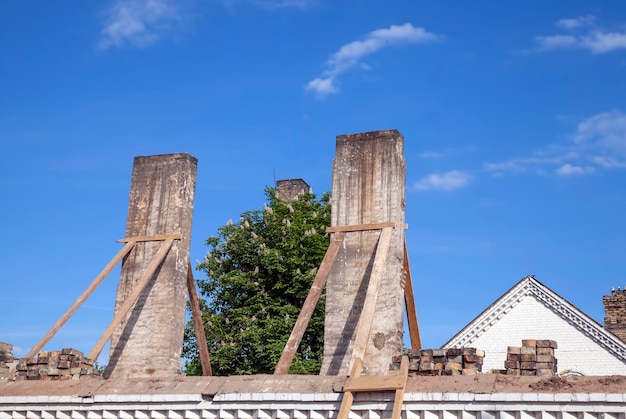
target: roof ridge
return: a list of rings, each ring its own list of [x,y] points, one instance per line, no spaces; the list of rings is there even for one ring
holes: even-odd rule
[[[621,359],[626,360],[626,344],[581,310],[537,279],[532,275],[527,275],[518,282],[484,310],[446,343],[441,347],[463,346],[468,342],[481,335],[519,303],[524,296],[532,295],[540,302],[555,312],[569,323],[589,336],[593,340],[610,352]]]

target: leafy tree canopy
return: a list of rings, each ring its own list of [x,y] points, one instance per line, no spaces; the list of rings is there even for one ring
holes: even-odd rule
[[[219,228],[217,234],[206,241],[209,250],[204,262],[197,267],[206,273],[206,279],[197,281],[203,299],[203,318],[214,375],[255,374],[272,373],[279,359],[329,244],[329,236],[324,231],[330,224],[330,205],[328,192],[318,199],[315,194],[303,194],[292,200],[284,200],[277,196],[274,187],[265,190],[268,202],[263,209],[244,212],[237,223],[230,222]],[[295,374],[319,374],[323,350],[324,296],[321,297],[289,371]],[[202,375],[192,323],[186,328],[183,355],[187,360],[185,370],[188,375]]]

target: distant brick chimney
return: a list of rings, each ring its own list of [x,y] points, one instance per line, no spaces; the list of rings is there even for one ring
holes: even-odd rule
[[[603,296],[603,300],[605,311],[604,326],[606,330],[611,332],[623,341],[626,342],[626,288],[623,290],[612,290],[611,295]]]
[[[294,179],[280,180],[276,181],[276,195],[281,198],[287,200],[293,200],[297,198],[297,196],[306,193],[311,193],[312,191],[311,187],[303,179]]]

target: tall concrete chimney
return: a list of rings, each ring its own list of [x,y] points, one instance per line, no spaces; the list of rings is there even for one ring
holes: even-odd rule
[[[603,302],[605,310],[604,326],[606,330],[611,332],[623,341],[626,342],[626,287],[622,290],[613,290],[610,295],[603,296]]]
[[[189,263],[189,251],[196,178],[197,159],[189,154],[171,154],[135,157],[132,175],[126,231],[126,238],[158,235],[181,234],[183,240],[175,240],[165,259],[141,294],[131,311],[112,335],[109,361],[104,377],[143,378],[171,377],[181,373],[182,364],[180,359],[182,349],[185,321],[187,294],[186,282]],[[115,313],[119,310],[161,245],[162,241],[142,241],[137,243],[129,255],[124,258],[116,298]]]
[[[383,275],[380,283],[371,330],[366,346],[363,362],[363,373],[367,375],[381,375],[387,373],[393,355],[401,354],[402,345],[404,305],[402,279],[404,232],[405,186],[406,181],[403,136],[395,129],[338,136],[336,142],[336,154],[333,165],[331,226],[351,226],[391,222],[395,223]],[[326,285],[326,303],[324,353],[321,375],[347,375],[354,347],[355,333],[362,310],[371,273],[380,230],[348,232],[333,265]]]

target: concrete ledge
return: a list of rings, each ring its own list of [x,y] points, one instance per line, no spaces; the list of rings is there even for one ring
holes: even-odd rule
[[[94,419],[123,417],[156,418],[309,418],[330,419],[335,417],[343,396],[332,388],[341,389],[346,377],[274,376],[250,377],[180,377],[166,381],[116,381],[97,379],[70,383],[56,382],[9,382],[0,384],[0,418],[79,418]],[[409,419],[463,418],[468,419],[538,417],[571,419],[582,417],[616,419],[626,419],[626,377],[613,377],[609,380],[596,377],[576,377],[565,379],[542,380],[538,377],[506,377],[476,377],[411,377],[403,404],[404,418]],[[383,418],[391,413],[393,393],[388,392],[357,393],[350,418]],[[536,391],[537,386],[545,391]]]

